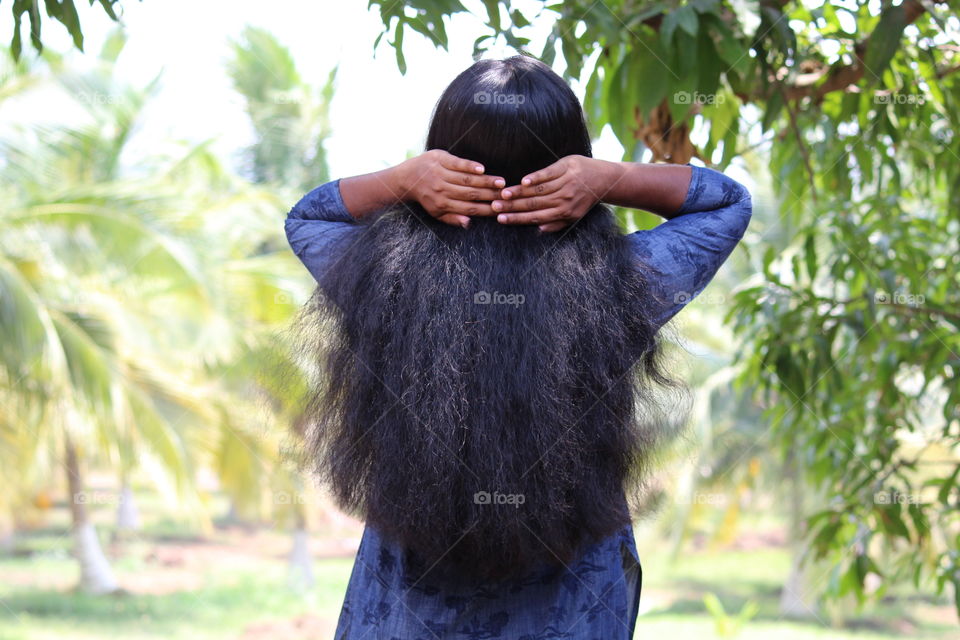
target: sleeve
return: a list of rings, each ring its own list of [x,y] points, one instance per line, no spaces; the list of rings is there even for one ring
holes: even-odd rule
[[[318,282],[322,275],[332,264],[333,248],[344,239],[358,224],[344,205],[339,188],[339,179],[317,187],[301,199],[290,211],[285,222],[285,232],[291,249]]]
[[[752,202],[750,194],[743,185],[717,171],[692,165],[692,175],[686,198],[676,216],[649,230],[641,230],[627,236],[634,249],[635,255],[650,269],[656,308],[655,314],[661,326],[667,322],[706,287],[743,236],[752,216]]]

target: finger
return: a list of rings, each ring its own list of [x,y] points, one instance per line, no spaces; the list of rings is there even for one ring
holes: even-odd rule
[[[494,200],[491,204],[492,209],[498,213],[521,212],[528,212],[546,209],[555,207],[558,203],[548,195],[544,197],[537,196],[535,197],[529,197],[511,200]]]
[[[500,198],[500,191],[496,189],[476,187],[466,187],[458,185],[450,185],[445,191],[445,195],[453,200],[468,201],[482,201],[488,204],[492,201]]]
[[[559,179],[555,179],[547,182],[539,183],[531,185],[518,185],[505,188],[501,192],[502,199],[515,199],[539,195],[546,195],[557,191],[563,186],[564,181]]]
[[[545,168],[527,175],[521,181],[521,185],[534,185],[547,182],[556,179],[565,173],[566,168],[561,159]]]
[[[554,222],[538,226],[541,233],[551,233],[563,230],[569,225],[565,222]]]
[[[456,200],[451,200],[447,199],[437,208],[445,214],[457,214],[463,216],[490,216],[495,214],[489,203],[483,202],[471,202]]]
[[[444,181],[455,185],[476,188],[497,189],[501,189],[505,186],[505,182],[503,178],[498,176],[482,175],[478,175],[468,172],[446,170],[443,175]]]
[[[452,171],[473,174],[482,174],[485,170],[481,163],[461,158],[444,151],[440,159],[440,165]]]
[[[566,215],[564,210],[557,208],[541,210],[526,213],[508,214],[501,214],[496,217],[499,223],[511,225],[542,225],[553,222],[566,221]]]
[[[447,214],[437,217],[439,221],[452,226],[458,226],[465,229],[469,227],[470,219],[468,216],[457,215],[453,214]]]

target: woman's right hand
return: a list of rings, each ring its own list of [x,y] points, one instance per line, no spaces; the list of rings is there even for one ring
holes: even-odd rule
[[[396,166],[394,170],[396,192],[405,200],[417,201],[430,215],[447,224],[467,228],[471,216],[490,216],[495,214],[491,206],[492,201],[500,197],[500,190],[506,185],[502,177],[484,175],[484,168],[480,163],[460,158],[442,150],[435,149],[410,159]]]

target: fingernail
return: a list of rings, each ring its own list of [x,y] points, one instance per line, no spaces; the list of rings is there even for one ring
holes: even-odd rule
[[[497,179],[495,182],[495,187],[496,185],[499,189],[505,186],[505,181],[501,179]]]
[[[469,220],[465,220],[461,222],[461,227],[465,229],[467,229],[469,226],[470,222]]]
[[[492,206],[493,210],[497,211],[501,211],[503,209],[503,205],[499,202],[498,201],[494,201],[491,206]]]
[[[475,171],[479,173],[483,173],[484,171],[484,167],[481,165],[476,165],[475,167]]]
[[[528,178],[524,178],[522,181],[522,184],[525,185],[529,185],[531,182],[532,181]]]
[[[497,221],[501,223],[503,223],[507,222],[507,218],[508,219],[506,215],[500,215],[497,217]]]
[[[540,226],[539,225],[538,230],[542,233],[546,232],[546,230],[545,226]]]
[[[502,195],[503,195],[504,198],[508,198],[511,197],[512,193],[512,192],[508,190],[504,190]]]

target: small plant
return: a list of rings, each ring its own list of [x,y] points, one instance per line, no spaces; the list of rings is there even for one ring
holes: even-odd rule
[[[718,597],[712,593],[707,593],[703,599],[704,605],[713,618],[715,624],[717,636],[721,638],[734,638],[740,633],[745,624],[757,614],[759,608],[756,602],[750,599],[746,602],[738,614],[732,615],[727,613]]]

